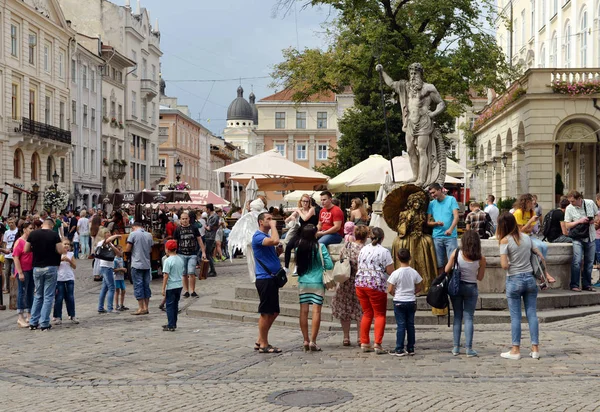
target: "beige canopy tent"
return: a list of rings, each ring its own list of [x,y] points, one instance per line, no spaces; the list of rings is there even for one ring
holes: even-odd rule
[[[317,203],[320,203],[320,191],[311,191],[301,190],[297,190],[284,195],[283,199],[287,204],[291,204],[296,205],[303,195],[306,194],[313,198]]]
[[[372,155],[368,158],[349,169],[348,169],[328,182],[328,188],[334,192],[359,192],[378,191],[386,172],[391,175],[390,162],[381,155]],[[410,167],[408,156],[398,156],[393,159],[395,181],[398,182],[406,181],[412,178],[412,171]],[[445,183],[462,183],[464,182],[451,176],[446,175]],[[449,158],[447,162],[452,162]]]
[[[261,191],[298,190],[314,190],[315,186],[324,184],[328,181],[328,176],[301,166],[287,159],[281,155],[275,150],[270,150],[224,167],[214,170],[218,173],[231,173],[231,179],[245,185],[254,177]]]

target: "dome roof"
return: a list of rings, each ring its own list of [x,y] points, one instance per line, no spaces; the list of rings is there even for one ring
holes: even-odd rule
[[[253,120],[253,113],[252,109],[250,105],[243,97],[243,89],[240,85],[237,90],[237,98],[233,100],[228,109],[227,114],[227,120]]]
[[[249,100],[252,111],[253,117],[253,122],[255,126],[258,125],[258,111],[256,106],[255,103],[256,98],[253,92],[251,92],[251,93],[249,96]]]

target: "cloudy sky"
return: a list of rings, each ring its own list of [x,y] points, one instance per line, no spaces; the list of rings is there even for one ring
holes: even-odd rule
[[[178,97],[180,103],[189,105],[192,117],[218,135],[222,135],[228,106],[236,96],[236,90],[240,82],[239,78],[254,78],[241,80],[246,99],[253,88],[258,101],[276,91],[269,88],[271,67],[282,60],[281,50],[291,46],[320,47],[323,43],[321,23],[329,19],[329,9],[310,9],[293,11],[286,16],[272,14],[276,0],[141,0],[141,6],[148,9],[153,24],[158,17],[161,34],[161,48],[164,54],[161,60],[163,77],[167,81],[166,95]],[[124,5],[126,0],[112,0],[117,4]],[[136,7],[137,0],[131,0],[132,9]]]

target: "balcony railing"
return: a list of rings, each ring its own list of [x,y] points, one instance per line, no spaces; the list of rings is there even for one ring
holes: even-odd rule
[[[150,166],[150,176],[152,180],[156,180],[166,178],[167,174],[166,169],[166,167],[162,166]]]
[[[71,132],[47,124],[34,121],[28,118],[23,117],[20,128],[16,128],[15,123],[11,124],[12,129],[10,131],[20,132],[51,140],[52,140],[67,144],[71,144]]]
[[[142,79],[141,82],[141,86],[140,84],[142,94],[146,94],[148,100],[152,100],[158,93],[158,87],[157,83],[153,80],[149,79]]]

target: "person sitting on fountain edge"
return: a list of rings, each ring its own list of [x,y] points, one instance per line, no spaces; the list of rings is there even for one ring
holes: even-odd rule
[[[327,245],[342,243],[344,234],[343,228],[344,216],[343,211],[332,203],[332,194],[328,191],[324,191],[320,193],[322,208],[319,214],[318,232],[315,236],[319,239],[319,243]]]

